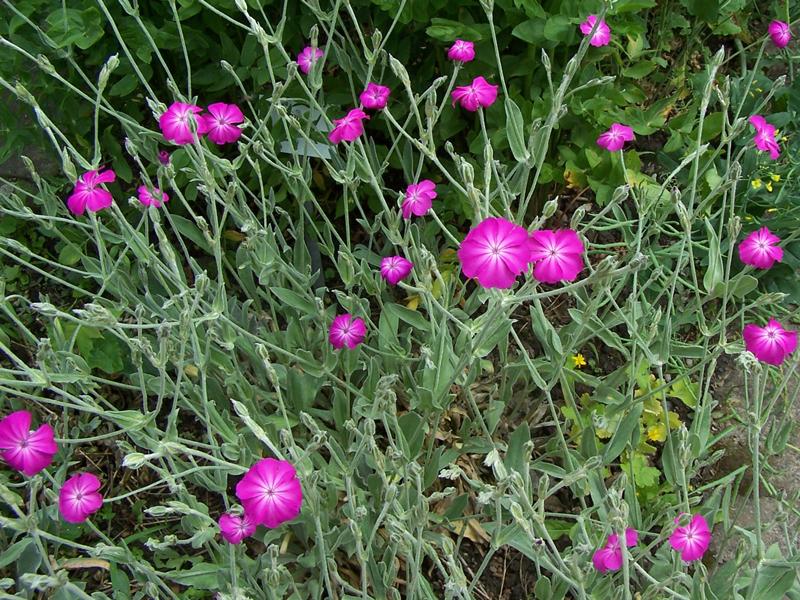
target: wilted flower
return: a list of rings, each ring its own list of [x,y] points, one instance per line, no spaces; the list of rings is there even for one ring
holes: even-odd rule
[[[246,515],[254,522],[273,529],[285,522],[293,519],[299,514],[303,498],[302,489],[293,465],[287,461],[265,458],[255,463],[236,486],[236,496],[242,501]]]
[[[239,107],[234,104],[229,104],[220,102],[209,105],[207,109],[209,114],[204,114],[198,117],[198,134],[206,134],[209,139],[214,143],[219,145],[236,142],[242,134],[242,132],[238,124],[244,121],[244,116]]]
[[[360,102],[364,108],[372,110],[380,110],[386,107],[388,100],[391,91],[389,87],[373,83],[368,83],[367,87],[360,95]]]
[[[481,76],[475,78],[471,84],[467,86],[456,87],[451,94],[453,107],[458,102],[462,107],[469,111],[474,112],[480,107],[488,108],[496,101],[498,94],[498,86],[490,84]]]
[[[678,526],[669,538],[669,542],[673,549],[680,552],[681,559],[686,562],[700,559],[709,547],[711,536],[711,532],[705,519],[700,513],[693,516],[689,524],[685,526]],[[679,523],[681,517],[675,517],[675,524]]]
[[[770,232],[767,227],[762,227],[746,237],[739,245],[739,256],[742,262],[760,269],[768,269],[772,267],[775,262],[781,262],[783,255],[783,249],[776,245],[780,242],[780,238]]]
[[[343,314],[335,317],[330,327],[329,334],[329,341],[337,350],[346,347],[353,349],[363,342],[366,336],[366,325],[362,319],[348,314]]]
[[[475,59],[474,42],[456,39],[448,51],[448,58],[453,61],[457,61],[463,63],[467,63]]]
[[[380,269],[381,276],[390,284],[395,285],[401,280],[405,278],[411,271],[413,267],[413,263],[402,256],[397,255],[383,258],[381,262]]]
[[[102,507],[103,497],[98,491],[101,486],[100,480],[94,475],[90,473],[76,473],[64,483],[59,493],[59,509],[63,519],[71,523],[82,523],[92,514],[96,512]]]
[[[780,148],[776,140],[776,128],[767,122],[763,116],[759,115],[754,115],[750,117],[749,121],[754,127],[756,131],[754,138],[754,143],[758,150],[770,153],[770,158],[776,160],[780,155]]]
[[[245,538],[250,536],[255,532],[257,525],[251,520],[247,514],[241,515],[242,516],[226,513],[219,517],[219,526],[222,537],[231,544],[239,544]]]
[[[79,177],[72,193],[67,200],[67,206],[72,213],[78,216],[82,215],[87,209],[91,212],[97,212],[110,206],[113,201],[112,194],[105,189],[100,184],[114,182],[116,178],[115,172],[111,169],[90,170]]]
[[[609,571],[617,571],[622,565],[622,551],[618,534],[610,534],[604,547],[597,550],[593,555],[592,559],[595,569],[602,573]],[[625,533],[625,542],[627,547],[635,547],[638,541],[638,532],[634,529],[630,528],[626,528]]]
[[[343,141],[352,142],[364,133],[364,126],[361,120],[370,118],[363,110],[356,108],[349,111],[345,117],[333,121],[334,125],[334,129],[330,132],[328,137],[331,142],[337,144]]]
[[[768,27],[768,32],[774,44],[779,48],[784,48],[789,44],[791,37],[791,31],[788,23],[778,20],[772,20]]]
[[[158,154],[158,158],[160,163],[165,166],[169,164],[170,162],[170,153],[165,150],[161,150]]]
[[[754,324],[749,324],[744,327],[743,334],[746,350],[751,353],[760,361],[772,365],[778,366],[791,354],[797,349],[798,335],[796,331],[785,330],[777,320],[771,318],[765,327],[760,327]]]
[[[149,189],[146,185],[142,185],[137,188],[138,198],[142,204],[148,206],[161,207],[162,202],[166,202],[170,199],[167,194],[158,188]]]
[[[585,248],[577,233],[572,229],[564,230],[539,230],[532,233],[530,245],[530,261],[535,263],[533,275],[538,280],[545,283],[553,284],[562,281],[574,281],[584,266],[582,258]]]
[[[613,123],[609,129],[598,137],[597,144],[607,150],[613,152],[621,150],[624,146],[625,142],[634,140],[635,136],[631,127],[618,123]]]
[[[530,257],[530,242],[526,229],[502,218],[491,217],[484,220],[470,230],[461,244],[457,254],[462,266],[462,271],[468,278],[476,278],[481,287],[492,288],[511,288],[518,276],[526,271]]]
[[[159,126],[165,138],[179,145],[191,144],[195,139],[191,126],[193,121],[197,124],[197,116],[202,112],[202,108],[198,106],[179,102],[173,102],[166,112],[162,114],[159,120]]]
[[[312,67],[323,55],[323,51],[317,48],[310,46],[306,46],[300,53],[297,58],[297,62],[300,69],[304,74],[308,74]]]
[[[410,219],[411,215],[424,216],[429,211],[432,206],[432,202],[437,196],[435,182],[426,179],[416,184],[411,184],[407,187],[405,196],[402,203],[402,216],[406,219]]]
[[[22,410],[11,413],[0,421],[0,458],[13,468],[30,477],[41,471],[50,465],[54,456],[57,452],[58,448],[54,440],[54,433],[52,427],[47,424],[43,424],[35,431],[30,430],[32,415],[29,411]]]
[[[610,43],[611,35],[611,30],[605,21],[601,20],[590,40],[590,45],[597,47],[608,45]],[[584,36],[590,35],[597,21],[597,15],[589,15],[586,21],[580,24],[580,29]]]

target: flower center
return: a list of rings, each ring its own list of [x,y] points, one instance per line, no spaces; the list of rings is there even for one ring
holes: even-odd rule
[[[503,250],[502,246],[498,243],[495,243],[490,245],[490,253],[495,257],[499,257],[501,253],[502,255]]]
[[[28,448],[29,444],[29,440],[27,436],[26,436],[19,441],[19,447],[20,449],[24,449]]]

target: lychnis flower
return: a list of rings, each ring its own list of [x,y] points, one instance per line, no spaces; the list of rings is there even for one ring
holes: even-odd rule
[[[265,458],[256,462],[236,485],[236,495],[243,504],[246,515],[254,522],[270,528],[276,528],[285,522],[293,519],[299,514],[303,498],[302,489],[293,465],[287,461]]]
[[[601,573],[618,570],[622,564],[622,550],[618,534],[610,534],[605,545],[594,553],[592,559],[594,567]],[[638,541],[638,534],[636,530],[631,528],[626,528],[625,533],[625,542],[627,547],[635,547]]]
[[[791,31],[788,23],[778,20],[772,20],[768,27],[768,32],[775,46],[779,48],[783,48],[787,46],[791,39]]]
[[[244,116],[239,107],[234,104],[229,104],[220,102],[207,106],[208,114],[204,114],[198,117],[198,134],[204,134],[214,143],[219,145],[236,142],[242,134],[242,132],[238,124],[244,121]]]
[[[346,116],[333,121],[334,125],[334,129],[329,133],[328,137],[331,142],[337,144],[343,141],[352,142],[364,133],[364,125],[361,120],[370,118],[362,109],[356,108],[349,111]]]
[[[475,57],[474,42],[456,39],[453,44],[448,50],[448,58],[453,61],[464,63],[474,60]]]
[[[380,265],[380,272],[382,277],[390,284],[395,285],[409,274],[413,267],[413,263],[402,256],[397,255],[383,258]]]
[[[492,105],[496,101],[498,94],[498,86],[490,84],[481,76],[475,78],[471,84],[467,86],[456,87],[452,93],[452,101],[453,107],[458,102],[462,107],[469,111],[474,112],[480,107],[486,108]]]
[[[696,514],[686,526],[680,526],[676,528],[669,538],[669,542],[673,549],[679,552],[682,560],[686,562],[700,559],[710,545],[711,533],[708,525],[704,517],[700,514]],[[675,524],[679,523],[681,517],[675,517]]]
[[[539,230],[531,233],[531,245],[530,260],[535,263],[533,275],[538,280],[545,283],[553,284],[562,281],[573,281],[584,267],[582,256],[585,250],[584,246],[575,230],[567,229],[565,230]]]
[[[781,262],[783,255],[783,249],[776,245],[780,242],[780,238],[770,232],[767,227],[762,227],[749,235],[740,243],[738,248],[739,256],[742,262],[760,269],[768,269],[772,267],[775,262]]]
[[[98,491],[101,486],[100,480],[94,475],[90,473],[76,473],[64,483],[59,493],[59,509],[63,519],[71,523],[82,523],[92,514],[96,512],[102,507],[103,497]]]
[[[743,334],[746,350],[751,353],[760,361],[772,365],[778,366],[791,354],[797,349],[798,337],[797,331],[785,330],[777,320],[771,318],[765,327],[760,327],[754,324],[749,324],[744,327]]]
[[[231,544],[239,544],[245,538],[250,536],[255,532],[257,525],[251,520],[247,514],[241,515],[242,516],[226,513],[220,516],[218,523],[222,537]]]
[[[615,152],[621,150],[624,146],[625,142],[634,140],[635,136],[631,127],[618,123],[613,123],[609,129],[598,137],[597,144],[608,151]]]
[[[763,116],[759,115],[754,115],[750,117],[749,121],[754,127],[756,131],[754,138],[754,143],[758,150],[770,153],[770,158],[775,161],[780,155],[780,148],[776,139],[776,129],[774,125],[769,124]]]
[[[158,188],[153,188],[151,189],[144,185],[142,185],[137,188],[138,198],[143,205],[148,206],[153,206],[157,208],[161,207],[163,202],[167,202],[169,198],[167,194]]]
[[[202,112],[202,108],[198,106],[179,102],[175,102],[170,105],[167,111],[162,114],[159,119],[159,126],[165,138],[166,139],[180,145],[191,144],[195,139],[192,129],[193,122],[197,128],[197,116]]]
[[[416,184],[410,184],[407,188],[402,204],[402,216],[406,219],[410,219],[412,214],[418,216],[425,216],[432,206],[432,202],[437,196],[435,182],[426,179]]]
[[[486,218],[471,229],[461,244],[457,254],[465,276],[476,279],[481,286],[487,288],[511,288],[518,276],[526,271],[530,257],[530,245],[527,229],[501,218]]]
[[[604,20],[601,20],[590,40],[590,45],[597,47],[608,45],[610,42],[611,34],[610,28]],[[597,21],[597,15],[589,15],[586,21],[580,24],[580,29],[584,36],[590,35]]]
[[[362,106],[367,109],[374,110],[380,110],[385,108],[391,91],[389,87],[373,83],[368,83],[366,89],[360,94],[359,98]]]
[[[366,326],[363,319],[347,314],[342,314],[335,317],[331,324],[329,331],[329,342],[337,349],[342,349],[345,347],[353,349],[363,342],[366,336]]]
[[[22,410],[11,413],[0,421],[0,458],[13,468],[30,477],[41,471],[50,465],[54,456],[57,452],[58,448],[54,440],[54,433],[52,427],[48,424],[43,424],[35,431],[30,430],[32,415],[29,411]]]
[[[312,67],[324,54],[321,49],[310,46],[306,46],[299,54],[297,58],[297,62],[300,69],[304,74],[308,74]]]
[[[91,212],[97,212],[110,206],[113,201],[111,193],[101,186],[101,184],[114,182],[116,178],[115,172],[111,169],[103,170],[99,169],[86,172],[78,178],[73,191],[67,200],[67,205],[70,211],[77,216],[82,215],[87,209]]]

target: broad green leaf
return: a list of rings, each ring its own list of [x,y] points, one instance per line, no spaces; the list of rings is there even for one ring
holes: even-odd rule
[[[618,458],[629,443],[635,448],[638,444],[638,440],[633,444],[634,433],[638,439],[639,432],[639,419],[643,410],[643,402],[636,402],[625,416],[620,421],[614,434],[605,449],[603,457],[604,464],[609,464]]]
[[[722,282],[724,274],[723,264],[720,249],[720,243],[715,229],[706,217],[705,222],[708,239],[709,248],[708,265],[706,272],[703,278],[703,285],[707,292],[712,292],[717,284]]]
[[[270,290],[276,296],[286,305],[296,309],[306,315],[314,315],[317,311],[315,303],[311,300],[289,289],[278,287],[271,287]]]
[[[416,311],[411,310],[395,303],[388,303],[384,305],[384,310],[389,312],[393,315],[415,328],[423,332],[426,332],[430,330],[430,323],[423,315]]]
[[[0,556],[0,568],[5,567],[18,559],[25,550],[31,543],[34,539],[31,537],[25,537],[6,548]]]
[[[771,565],[767,563],[762,563],[758,569],[753,584],[754,590],[749,597],[761,600],[783,600],[787,591],[791,588],[794,583],[796,574],[795,568],[791,564],[775,565]]]
[[[524,132],[524,122],[521,110],[517,104],[510,98],[505,98],[506,125],[506,133],[512,153],[518,162],[527,162],[530,158],[530,154],[525,147]]]

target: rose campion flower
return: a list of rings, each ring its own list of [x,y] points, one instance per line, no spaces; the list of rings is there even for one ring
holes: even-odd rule
[[[410,274],[413,267],[413,263],[402,256],[397,255],[383,258],[381,262],[380,269],[381,276],[391,285],[395,285],[401,280]]]
[[[241,515],[242,516],[226,513],[220,516],[218,523],[222,537],[228,542],[235,545],[240,544],[244,538],[251,536],[255,532],[257,525],[251,520],[247,514]]]
[[[608,538],[606,544],[594,553],[592,559],[595,569],[602,573],[619,570],[623,561],[621,545],[617,534],[611,534]],[[626,528],[625,533],[625,542],[627,547],[634,547],[638,542],[638,532],[634,529],[630,528]]]
[[[774,125],[769,124],[763,116],[759,115],[754,115],[748,120],[754,127],[756,131],[754,138],[754,143],[758,150],[770,153],[770,158],[775,161],[780,155],[780,148],[776,140],[776,129]]]
[[[744,263],[760,269],[768,269],[772,267],[775,262],[781,262],[783,255],[783,249],[776,245],[780,242],[780,238],[770,232],[767,227],[762,227],[746,237],[739,245],[738,249],[740,260]]]
[[[791,31],[788,23],[778,20],[772,20],[768,27],[768,32],[775,46],[782,49],[788,45],[791,39]]]
[[[469,278],[475,278],[483,288],[509,288],[513,286],[518,276],[527,270],[530,257],[530,242],[526,229],[502,218],[486,218],[469,231],[459,248],[457,253],[464,275]]]
[[[63,484],[59,493],[59,508],[62,518],[69,523],[82,523],[92,514],[96,512],[102,507],[103,497],[98,491],[101,486],[101,481],[94,475],[90,473],[76,473]]]
[[[24,409],[9,414],[0,421],[0,458],[11,467],[30,477],[41,471],[50,465],[54,455],[59,451],[54,439],[54,433],[52,427],[48,424],[43,424],[35,431],[31,431],[32,414]]]
[[[700,559],[706,551],[709,546],[711,537],[711,532],[705,519],[700,513],[693,516],[689,524],[685,526],[678,526],[669,538],[669,542],[673,549],[679,552],[683,561],[687,562]],[[679,523],[681,517],[675,517],[675,524]]]
[[[464,63],[471,62],[475,57],[474,42],[456,39],[452,46],[448,49],[448,58],[453,61]]]
[[[244,121],[244,116],[239,107],[234,104],[228,104],[220,102],[207,106],[208,114],[203,114],[198,117],[198,134],[206,135],[214,144],[221,145],[236,142],[242,134],[242,132],[238,124]]]
[[[172,141],[176,144],[181,145],[189,144],[195,141],[195,137],[192,128],[192,121],[199,127],[198,120],[198,115],[202,112],[202,108],[195,105],[178,102],[173,102],[165,113],[163,113],[159,119],[159,126],[166,140]]]
[[[142,185],[137,188],[139,202],[147,206],[153,206],[157,208],[162,207],[162,202],[166,202],[170,199],[167,194],[158,188],[149,189],[144,185]]]
[[[607,45],[610,43],[611,35],[611,30],[605,21],[601,20],[590,40],[591,46],[599,47]],[[589,15],[586,21],[580,24],[580,29],[584,36],[590,35],[597,21],[597,15]]]
[[[105,189],[100,184],[114,182],[116,178],[115,172],[111,169],[90,170],[79,177],[72,193],[67,200],[67,206],[74,215],[81,216],[87,209],[91,212],[97,212],[110,206],[113,201],[112,194]]]
[[[402,215],[404,219],[410,219],[412,214],[418,216],[425,216],[432,206],[432,202],[437,196],[435,182],[426,179],[416,184],[411,184],[407,187],[405,196],[402,202]]]
[[[360,102],[364,108],[372,110],[380,110],[385,108],[391,91],[389,87],[373,83],[368,83],[367,87],[360,95]]]
[[[597,144],[608,151],[615,152],[621,150],[624,146],[625,142],[632,141],[636,138],[631,127],[618,123],[613,123],[609,129],[598,137]]]
[[[299,515],[303,497],[302,490],[293,465],[289,461],[266,458],[256,462],[236,485],[236,495],[242,503],[246,514],[252,522],[264,525],[269,528],[275,528]]]
[[[170,153],[165,150],[161,150],[158,154],[158,158],[160,163],[165,166],[169,164],[170,162]]]
[[[541,230],[535,231],[531,234],[530,249],[530,260],[535,263],[533,275],[539,281],[550,284],[554,284],[563,281],[574,281],[584,266],[582,256],[586,250],[576,231],[569,229],[565,230]]]
[[[313,66],[319,59],[323,57],[323,51],[318,48],[310,46],[306,46],[300,53],[297,58],[297,62],[300,69],[304,74],[308,74]]]
[[[764,328],[753,324],[746,325],[743,331],[743,336],[746,350],[753,354],[760,361],[778,367],[785,359],[797,349],[798,337],[797,331],[785,330],[777,320],[772,317]]]
[[[345,346],[350,349],[353,349],[363,342],[366,336],[366,325],[362,319],[348,314],[344,314],[335,316],[329,330],[329,342],[337,349],[343,349]]]
[[[490,84],[481,76],[475,78],[471,84],[467,86],[456,87],[451,94],[453,107],[457,102],[465,109],[474,113],[480,107],[487,108],[493,104],[496,100],[498,95],[498,86]]]
[[[343,141],[352,142],[364,133],[364,125],[362,120],[370,118],[362,109],[356,108],[349,111],[345,117],[333,121],[334,125],[334,129],[329,133],[328,138],[332,143],[337,144]]]

